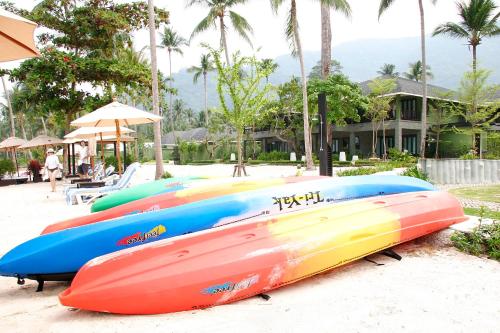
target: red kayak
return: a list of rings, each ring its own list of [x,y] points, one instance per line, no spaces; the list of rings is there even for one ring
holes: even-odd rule
[[[439,230],[465,220],[462,208],[457,200],[448,193],[431,191],[383,196],[312,208],[237,225],[231,225],[169,239],[109,254],[90,261],[78,272],[70,288],[59,295],[62,305],[88,310],[126,314],[154,314],[199,309],[233,302],[259,294],[331,269],[393,246]]]
[[[51,233],[62,230],[103,221],[127,215],[141,213],[169,208],[216,197],[245,191],[262,189],[268,187],[318,179],[318,175],[309,177],[296,177],[276,178],[245,180],[241,179],[229,181],[226,179],[212,181],[208,180],[187,184],[185,189],[161,194],[134,201],[98,212],[49,225],[43,230],[41,234]]]

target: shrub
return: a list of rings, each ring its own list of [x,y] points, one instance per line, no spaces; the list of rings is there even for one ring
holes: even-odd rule
[[[285,160],[289,160],[290,158],[290,154],[286,152],[272,151],[273,152],[265,153],[260,153],[257,158],[257,160],[266,161],[272,161]]]
[[[28,164],[28,169],[31,173],[31,174],[35,175],[39,175],[40,171],[43,168],[38,160],[30,160]]]
[[[1,160],[0,161],[0,178],[1,178],[6,174],[12,174],[14,171],[15,173],[15,166],[13,161],[9,159],[3,159]]]
[[[481,225],[473,229],[471,233],[458,232],[454,232],[451,237],[451,240],[454,246],[459,250],[463,252],[478,256],[481,255],[487,255],[489,258],[500,261],[500,223],[495,222],[489,225]]]
[[[172,174],[167,171],[165,171],[161,177],[163,179],[173,178]]]
[[[416,163],[417,159],[413,156],[406,152],[402,152],[395,148],[390,148],[388,151],[388,155],[390,160],[392,161],[399,162],[412,163]]]
[[[337,172],[337,176],[341,177],[348,176],[352,176],[369,175],[373,174],[377,172],[378,172],[377,168],[365,168],[361,167],[359,168],[353,169]]]
[[[105,158],[105,162],[106,166],[114,166],[115,170],[118,170],[118,164],[117,160],[115,156],[109,156]]]
[[[406,176],[417,178],[427,181],[429,181],[429,179],[426,173],[420,170],[417,165],[414,165],[403,172],[401,175]]]

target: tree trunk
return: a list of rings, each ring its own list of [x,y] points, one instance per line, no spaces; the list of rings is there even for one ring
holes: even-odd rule
[[[237,152],[238,156],[237,175],[239,177],[241,177],[241,170],[243,163],[242,149],[242,145],[243,133],[242,134],[240,130],[238,130],[237,137]]]
[[[220,25],[221,33],[221,45],[224,50],[227,63],[228,66],[230,66],[230,61],[229,52],[228,50],[226,36],[224,27],[225,27],[224,21],[224,17],[223,16],[219,16]]]
[[[18,118],[20,127],[23,137],[23,139],[27,141],[27,137],[25,128],[24,123],[24,114],[23,117]],[[32,157],[33,159],[32,155],[31,150],[28,150],[27,153],[27,155],[31,161]]]
[[[436,142],[435,155],[435,159],[439,159],[439,145],[440,135],[440,131],[439,129],[436,133]]]
[[[385,119],[382,119],[382,123],[383,139],[383,160],[386,161],[387,157],[386,137],[385,134]]]
[[[153,0],[148,0],[148,14],[150,41],[151,60],[152,82],[153,108],[154,114],[159,115],[159,102],[158,77],[156,47],[156,38],[155,17]],[[161,141],[161,123],[157,121],[154,125],[154,136],[155,154],[156,166],[155,179],[159,179],[164,175]]]
[[[330,70],[332,54],[331,49],[331,42],[332,38],[331,27],[330,8],[326,3],[321,3],[321,75],[323,80],[327,80],[330,74]],[[327,145],[331,147],[333,140],[333,124],[327,124],[328,133],[327,134]]]
[[[474,74],[476,73],[477,69],[477,45],[473,44],[472,46],[473,52],[473,70]]]
[[[40,117],[41,119],[44,131],[44,134],[47,135],[48,135],[48,133],[45,120],[43,117]]]
[[[311,136],[310,132],[309,119],[308,105],[307,86],[307,79],[305,71],[304,62],[300,38],[298,29],[296,1],[292,0],[291,14],[290,12],[293,27],[294,35],[295,42],[300,63],[302,82],[303,106],[304,132],[305,155],[306,157],[306,170],[314,170],[314,166],[312,156]]]
[[[427,74],[426,51],[425,28],[425,21],[423,4],[423,0],[418,0],[419,2],[420,15],[421,27],[421,41],[422,63],[422,83],[423,89],[422,93],[423,99],[422,103],[421,126],[420,154],[420,158],[425,158],[426,144],[427,118]]]
[[[205,122],[208,129],[209,124],[208,105],[208,100],[207,81],[207,73],[205,72],[203,73],[204,81],[204,99],[205,117]]]
[[[172,81],[172,70],[171,51],[172,50],[168,49],[169,61],[169,86],[170,90],[169,95],[169,115],[171,127],[172,134],[174,139],[174,142],[176,142],[175,127],[173,112],[173,97],[172,88],[173,90]]]
[[[10,95],[7,89],[4,76],[2,76],[3,89],[4,89],[5,94],[5,98],[6,98],[9,111],[10,123],[11,136],[14,137],[16,136],[15,128],[14,117],[11,103],[10,99]]]
[[[375,121],[372,121],[372,158],[375,158],[376,156],[375,150],[376,142],[376,136],[375,125]]]

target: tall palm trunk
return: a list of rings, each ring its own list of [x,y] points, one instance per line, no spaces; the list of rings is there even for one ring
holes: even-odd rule
[[[148,17],[150,40],[151,60],[152,82],[153,108],[154,114],[159,115],[159,102],[158,77],[156,47],[156,38],[155,17],[153,0],[148,0]],[[164,173],[163,164],[163,160],[161,142],[161,122],[156,122],[154,125],[154,136],[155,154],[156,166],[155,179],[160,179]]]
[[[297,13],[296,1],[292,0],[291,5],[291,14],[290,12],[293,28],[295,41],[297,52],[299,58],[302,81],[303,107],[304,131],[305,154],[306,156],[306,170],[313,170],[314,166],[312,158],[311,138],[309,122],[308,104],[307,87],[307,80],[305,71],[303,54],[301,44],[300,38],[298,30]]]
[[[45,119],[43,117],[39,117],[41,118],[42,125],[44,130],[44,134],[47,135],[48,135],[48,131],[46,125]]]
[[[4,76],[2,76],[2,81],[3,87],[5,94],[5,98],[6,98],[9,111],[10,123],[11,136],[14,137],[15,137],[16,134],[15,129],[14,117],[11,103],[10,98],[10,96],[7,90],[7,86],[6,85]]]
[[[175,127],[173,113],[173,95],[172,91],[173,87],[172,82],[172,64],[171,57],[172,57],[171,53],[171,49],[168,49],[169,61],[169,86],[170,90],[169,95],[169,119],[171,127],[171,130],[174,138],[174,142],[176,142]]]
[[[426,144],[427,120],[427,74],[426,51],[425,28],[425,21],[423,4],[423,0],[418,0],[419,2],[420,15],[421,27],[421,42],[422,64],[423,69],[422,74],[422,81],[423,89],[422,93],[423,99],[422,104],[421,127],[420,153],[420,158],[425,158]]]
[[[208,107],[208,100],[207,81],[207,72],[203,72],[204,84],[204,99],[205,117],[205,122],[208,129],[209,122]]]
[[[224,20],[224,16],[219,16],[220,25],[221,33],[221,44],[224,49],[226,59],[228,67],[230,64],[230,60],[229,53],[227,45],[227,41],[226,37]]]
[[[439,148],[440,134],[440,130],[438,130],[436,134],[436,146],[435,155],[435,159],[438,159],[439,157]]]
[[[321,75],[323,80],[327,80],[330,74],[331,60],[332,57],[331,46],[332,35],[331,28],[330,7],[326,3],[321,3]],[[331,147],[333,140],[333,124],[327,124],[327,145]]]

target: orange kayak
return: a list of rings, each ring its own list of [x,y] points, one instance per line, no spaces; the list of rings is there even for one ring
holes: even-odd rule
[[[251,190],[263,189],[269,187],[317,179],[319,179],[319,176],[313,176],[307,177],[302,177],[270,178],[264,179],[242,180],[226,181],[228,180],[217,180],[213,181],[209,180],[195,182],[183,185],[187,188],[181,190],[160,194],[137,200],[98,212],[49,225],[41,233],[42,235],[66,229],[104,221],[128,215],[142,213],[164,209],[225,195]]]
[[[334,268],[390,247],[439,230],[465,220],[462,208],[457,200],[446,192],[426,191],[361,199],[283,214],[239,224],[231,225],[156,242],[102,256],[88,262],[77,274],[70,288],[59,295],[62,305],[88,310],[126,314],[153,314],[200,309],[233,302],[259,294]]]

